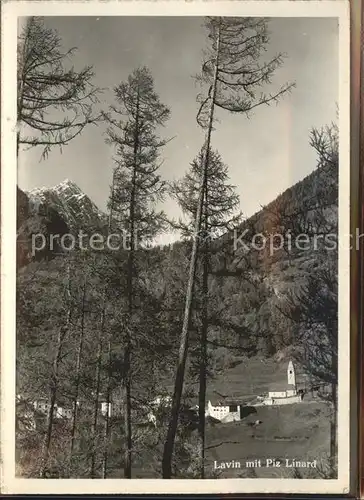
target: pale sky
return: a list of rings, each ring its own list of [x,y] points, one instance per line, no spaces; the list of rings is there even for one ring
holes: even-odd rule
[[[312,127],[321,127],[336,119],[336,108],[338,100],[338,21],[334,18],[272,18],[269,23],[271,34],[269,53],[285,52],[287,56],[284,65],[275,73],[274,86],[289,81],[296,81],[296,88],[277,105],[257,108],[249,120],[244,115],[234,115],[224,112],[218,114],[220,120],[212,137],[212,148],[218,149],[224,161],[229,166],[231,182],[236,185],[244,215],[251,215],[286,189],[310,173],[316,167],[315,154],[309,144],[309,132]],[[203,19],[198,17],[48,17],[47,25],[58,30],[66,49],[76,45],[79,49],[73,60],[76,70],[85,65],[94,65],[96,85],[109,89],[127,78],[135,67],[147,65],[154,76],[156,89],[162,101],[171,108],[171,118],[160,135],[174,138],[163,151],[164,164],[161,168],[161,175],[168,180],[180,178],[202,146],[204,136],[195,121],[197,109],[196,97],[199,90],[191,76],[199,72],[206,37],[202,25]],[[104,125],[97,127],[91,126],[60,152],[56,149],[52,150],[47,159],[40,161],[41,150],[37,148],[21,153],[19,165],[19,184],[22,189],[29,190],[35,187],[52,186],[67,178],[75,182],[101,209],[105,210],[112,173],[112,148],[104,142]],[[179,216],[176,204],[167,201],[163,209],[171,216]],[[102,97],[104,109],[114,100],[110,89]]]

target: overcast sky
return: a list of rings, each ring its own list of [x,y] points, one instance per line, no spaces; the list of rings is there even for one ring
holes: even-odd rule
[[[212,146],[218,150],[230,169],[231,182],[237,186],[243,213],[248,216],[273,199],[281,192],[311,172],[316,166],[315,155],[309,145],[309,132],[312,127],[321,127],[335,120],[338,97],[338,20],[333,18],[273,18],[269,23],[271,34],[269,53],[283,52],[287,54],[284,66],[277,71],[273,85],[295,80],[297,87],[276,106],[258,108],[250,118],[221,112],[212,140]],[[206,40],[201,18],[195,17],[99,17],[48,17],[47,25],[58,30],[66,49],[76,45],[79,49],[73,60],[76,70],[85,65],[94,65],[96,85],[109,89],[127,78],[133,69],[141,65],[148,65],[155,79],[155,87],[162,101],[171,108],[171,118],[162,133],[174,138],[163,151],[164,163],[160,171],[167,180],[179,179],[203,144],[203,136],[195,121],[197,107],[196,96],[199,91],[192,77],[199,71]],[[104,143],[104,128],[91,126],[60,152],[55,148],[46,160],[40,160],[41,149],[21,153],[19,167],[19,184],[22,189],[29,190],[35,187],[52,186],[67,178],[73,180],[101,209],[105,209],[113,168],[111,147]],[[178,208],[169,202],[163,207],[171,215],[178,216]],[[106,91],[102,97],[105,108],[112,102],[112,91]]]

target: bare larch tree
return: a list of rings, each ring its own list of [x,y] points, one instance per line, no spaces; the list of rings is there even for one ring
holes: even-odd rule
[[[134,301],[137,270],[135,256],[138,246],[150,241],[163,227],[163,214],[156,209],[156,203],[162,199],[166,187],[160,176],[159,171],[161,163],[159,159],[161,149],[168,141],[159,138],[156,132],[157,128],[164,125],[170,114],[168,107],[162,104],[154,88],[153,76],[146,67],[135,69],[126,82],[121,83],[114,88],[117,105],[110,108],[109,112],[104,115],[109,124],[107,133],[109,142],[116,150],[115,162],[117,166],[114,177],[114,188],[112,193],[113,215],[114,222],[128,238],[129,244],[127,250],[127,313],[125,330],[124,369],[125,401],[125,444],[124,477],[131,478],[132,471],[131,377],[131,356],[133,341],[133,325],[135,313]]]
[[[81,133],[88,124],[95,123],[100,118],[93,113],[93,105],[97,102],[100,89],[93,85],[92,81],[94,76],[91,66],[87,66],[78,72],[69,64],[76,49],[72,48],[64,52],[62,50],[62,42],[56,30],[48,28],[42,17],[29,17],[18,39],[17,96],[17,154],[21,144],[30,147],[41,146],[43,151],[41,156],[45,157],[54,146],[64,146]]]
[[[256,107],[276,102],[295,85],[288,83],[283,85],[270,94],[265,92],[265,88],[270,84],[273,73],[283,64],[283,55],[279,54],[268,61],[264,61],[264,53],[269,43],[267,20],[263,18],[223,18],[207,18],[205,25],[207,30],[210,47],[206,54],[198,80],[207,88],[207,92],[197,97],[200,105],[197,117],[198,124],[206,130],[205,149],[203,172],[195,221],[193,244],[190,261],[190,266],[179,352],[170,422],[165,443],[162,464],[163,478],[170,478],[172,470],[172,458],[183,386],[188,346],[188,336],[196,269],[199,240],[202,224],[203,204],[207,183],[212,131],[215,119],[215,109],[219,108],[234,113],[248,114]]]
[[[202,217],[201,245],[200,272],[201,277],[198,287],[201,291],[200,337],[198,362],[199,368],[199,405],[200,467],[200,477],[204,479],[205,471],[205,414],[208,359],[207,351],[209,318],[209,275],[211,270],[210,253],[210,247],[211,239],[236,226],[241,220],[241,213],[238,212],[239,198],[235,191],[235,187],[229,183],[228,168],[217,151],[211,151],[208,169],[207,184],[205,192]],[[176,226],[183,231],[183,235],[190,239],[193,232],[199,193],[203,171],[204,147],[199,154],[191,164],[189,171],[181,180],[173,184],[172,194],[177,200],[187,221],[180,220]]]

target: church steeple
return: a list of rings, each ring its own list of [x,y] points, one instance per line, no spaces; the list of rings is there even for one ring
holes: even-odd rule
[[[295,370],[292,361],[289,361],[288,367],[287,370],[287,374],[288,384],[293,386],[296,387]]]

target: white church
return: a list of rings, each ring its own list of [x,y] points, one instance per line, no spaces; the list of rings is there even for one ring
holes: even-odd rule
[[[259,403],[248,405],[251,407],[268,405],[269,406],[274,406],[298,403],[302,401],[303,396],[302,391],[297,391],[295,369],[292,361],[289,361],[287,369],[287,383],[278,385],[277,387],[271,387],[267,395],[265,396],[258,396]],[[242,420],[244,418],[246,406],[238,401],[224,399],[223,401],[214,402],[210,400],[208,401],[205,415],[213,418],[222,422],[229,422]]]
[[[263,404],[268,405],[281,405],[297,403],[302,401],[302,394],[297,392],[296,380],[295,369],[292,361],[289,361],[287,369],[287,383],[285,387],[281,385],[277,387],[271,387],[272,390],[269,391],[267,397],[263,399]]]

